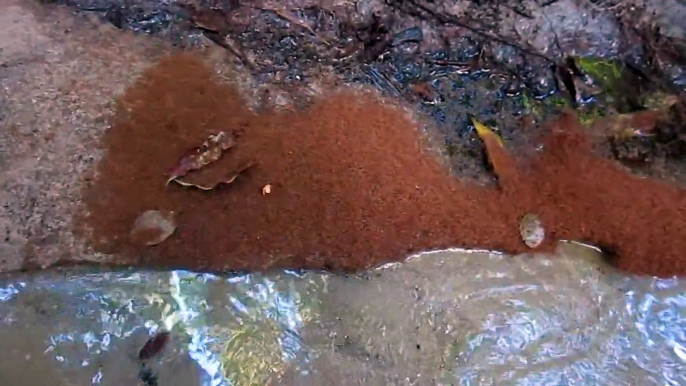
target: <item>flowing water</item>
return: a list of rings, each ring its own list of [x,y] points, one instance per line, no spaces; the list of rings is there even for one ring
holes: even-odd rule
[[[599,262],[596,250],[571,244],[561,248],[558,256],[513,257],[478,251],[449,250],[418,255],[401,264],[390,265],[356,276],[343,277],[316,273],[278,272],[268,275],[251,274],[226,277],[186,272],[115,272],[49,271],[36,275],[5,277],[0,282],[0,349],[5,354],[0,362],[3,385],[266,385],[448,385],[681,385],[686,384],[686,281],[627,277],[609,271]],[[137,354],[149,337],[161,330],[171,331],[171,340],[160,354],[141,365]]]

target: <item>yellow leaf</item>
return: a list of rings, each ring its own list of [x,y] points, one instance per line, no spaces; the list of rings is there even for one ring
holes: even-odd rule
[[[480,138],[485,145],[487,154],[490,162],[493,166],[494,171],[500,181],[501,180],[512,177],[517,173],[514,161],[506,150],[502,139],[492,129],[473,118],[472,121]]]
[[[494,131],[480,122],[473,118],[471,120],[477,131],[477,133],[482,140],[482,141],[486,142],[489,140],[486,138],[493,138],[500,146],[504,148],[502,140]]]

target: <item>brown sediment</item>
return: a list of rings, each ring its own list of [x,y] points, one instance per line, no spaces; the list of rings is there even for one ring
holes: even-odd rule
[[[374,99],[371,95],[343,92],[321,99],[305,111],[256,114],[250,111],[232,88],[214,82],[211,71],[199,60],[187,56],[166,58],[148,72],[120,99],[118,118],[102,140],[106,152],[92,187],[83,189],[89,213],[78,226],[92,228],[91,242],[97,251],[121,255],[121,264],[217,271],[295,268],[353,271],[406,257],[413,252],[446,247],[477,247],[516,253],[528,250],[519,236],[519,219],[528,212],[538,213],[550,239],[542,248],[550,248],[554,239],[570,239],[596,244],[614,252],[616,266],[629,272],[667,276],[686,273],[686,192],[658,181],[636,178],[611,162],[594,155],[576,120],[567,114],[554,124],[536,161],[511,169],[498,190],[471,185],[452,178],[434,155],[426,150],[419,132],[405,114]],[[254,165],[230,185],[224,184],[209,192],[166,183],[165,172],[186,152],[222,130],[237,134],[236,145],[199,173],[221,176],[250,161]],[[143,248],[132,245],[127,236],[137,215],[151,209],[175,211],[178,231],[158,246]],[[270,184],[272,192],[262,195],[263,187]]]

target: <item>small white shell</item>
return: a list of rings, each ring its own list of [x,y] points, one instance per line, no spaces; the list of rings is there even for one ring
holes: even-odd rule
[[[522,239],[527,246],[531,248],[536,248],[544,241],[545,237],[545,231],[539,218],[534,214],[525,214],[522,219],[520,223],[520,234]]]
[[[173,234],[176,228],[173,213],[168,211],[162,212],[155,210],[148,210],[140,215],[135,221],[129,235],[129,239],[132,243],[143,246],[153,246],[161,243]]]

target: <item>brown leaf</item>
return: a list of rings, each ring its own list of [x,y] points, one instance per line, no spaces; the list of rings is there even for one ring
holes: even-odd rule
[[[171,180],[183,186],[188,187],[194,187],[203,190],[207,191],[211,190],[215,188],[221,184],[230,184],[234,182],[239,176],[242,173],[251,167],[253,163],[250,163],[241,167],[236,171],[232,173],[225,179],[209,185],[204,185],[193,183],[185,182],[178,179]]]
[[[145,360],[150,359],[155,356],[161,353],[165,347],[168,342],[170,337],[170,333],[166,331],[160,331],[152,337],[148,339],[144,346],[143,346],[139,352],[139,360]]]
[[[608,117],[603,117],[596,120],[589,124],[592,134],[598,136],[602,136],[610,138],[625,139],[636,137],[646,137],[652,135],[654,130],[660,121],[667,118],[667,111],[649,110],[644,110],[631,113],[621,114]]]
[[[199,147],[190,150],[178,160],[175,166],[168,172],[169,177],[167,184],[172,181],[187,174],[188,172],[202,168],[204,166],[216,161],[220,158],[224,151],[232,147],[234,143],[233,138],[224,132],[221,132],[215,135],[210,135],[208,139]]]

